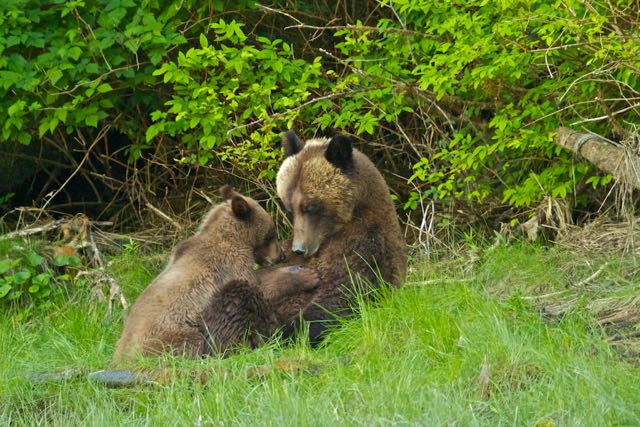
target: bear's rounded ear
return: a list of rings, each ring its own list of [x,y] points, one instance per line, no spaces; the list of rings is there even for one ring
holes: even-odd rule
[[[220,189],[219,191],[221,196],[223,200],[227,200],[231,198],[235,193],[235,190],[229,185],[223,185]]]
[[[236,194],[231,197],[231,205],[232,211],[235,217],[242,220],[247,220],[250,218],[252,210],[247,201],[240,195]]]
[[[285,158],[289,157],[296,154],[301,151],[304,146],[304,143],[297,135],[293,130],[289,130],[284,134],[282,138],[282,142],[284,150]]]
[[[344,135],[338,135],[333,137],[330,141],[325,153],[325,158],[336,167],[343,170],[350,168],[353,163],[351,138]]]

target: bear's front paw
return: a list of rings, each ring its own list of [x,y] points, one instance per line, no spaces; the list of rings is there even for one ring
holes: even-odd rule
[[[320,283],[320,279],[316,272],[312,269],[306,268],[300,265],[292,265],[294,266],[283,267],[281,270],[287,273],[292,274],[296,276],[295,282],[299,284],[298,290],[310,291],[315,289],[319,287]]]
[[[320,277],[318,275],[315,270],[309,269],[303,269],[299,274],[304,277],[303,281],[304,285],[304,289],[308,291],[317,289],[321,283]]]

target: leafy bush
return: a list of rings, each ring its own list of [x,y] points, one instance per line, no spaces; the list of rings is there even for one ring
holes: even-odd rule
[[[355,111],[344,123],[355,123],[357,132],[363,131],[362,120],[369,116],[373,125],[390,120],[388,112],[416,111],[426,125],[403,133],[418,142],[426,140],[423,133],[431,127],[436,135],[426,142],[422,156],[415,158],[410,182],[419,185],[422,194],[441,199],[463,197],[481,201],[491,196],[516,207],[532,204],[544,196],[567,197],[580,183],[605,184],[587,164],[579,163],[553,143],[554,132],[561,124],[582,128],[618,140],[627,137],[640,122],[638,114],[640,87],[640,29],[636,3],[630,0],[602,3],[584,1],[523,3],[519,1],[490,2],[485,0],[471,1],[393,0],[380,3],[394,12],[390,18],[380,19],[374,28],[362,27],[337,32],[343,40],[336,45],[351,71],[341,79],[354,91],[369,89],[367,102],[363,104],[361,97],[345,98],[341,111]],[[415,208],[418,192],[414,192],[406,206]],[[396,125],[402,130],[409,122],[400,118]]]
[[[66,267],[80,267],[79,257],[62,255],[51,257],[46,257],[31,249],[13,249],[12,255],[0,260],[0,304],[5,303],[23,305],[30,303],[40,306],[46,306],[51,303],[51,299],[55,294],[59,294],[66,286],[73,283],[73,278],[69,273],[55,272]]]
[[[280,131],[293,123],[309,133],[331,127],[362,135],[363,139],[381,141],[387,167],[402,171],[404,162],[390,153],[400,152],[413,163],[406,176],[413,189],[404,206],[414,210],[423,196],[447,202],[462,198],[474,201],[491,200],[516,207],[527,206],[549,196],[565,198],[589,184],[594,187],[608,184],[610,177],[602,177],[589,165],[578,161],[553,143],[553,134],[560,125],[572,125],[617,140],[627,137],[640,122],[637,112],[640,89],[640,48],[637,16],[633,0],[619,1],[607,5],[577,1],[527,4],[520,2],[401,0],[380,2],[376,22],[332,27],[334,38],[334,51],[305,49],[296,61],[288,43],[259,37],[248,37],[237,22],[212,24],[215,34],[210,46],[208,38],[201,35],[201,48],[181,53],[177,62],[164,64],[156,73],[174,85],[174,96],[165,111],[153,113],[157,122],[147,132],[148,139],[163,131],[201,149],[200,162],[209,160],[212,148],[223,146],[229,135],[247,137],[222,150],[224,158],[264,161],[259,171],[271,171],[273,163],[272,147]]]
[[[99,122],[106,121],[112,123],[138,143],[138,124],[144,121],[145,109],[158,103],[158,93],[153,87],[157,82],[152,73],[155,68],[172,49],[187,41],[181,30],[181,23],[185,21],[192,2],[165,2],[143,1],[140,5],[130,0],[65,1],[7,0],[0,7],[0,120],[3,124],[0,141],[15,140],[27,145],[33,138],[53,139],[82,130],[101,127]]]
[[[185,44],[207,27],[208,18],[226,8],[245,7],[247,0],[218,1],[205,3],[189,0],[144,0],[140,2],[129,0],[7,0],[0,3],[0,143],[29,144],[33,141],[43,141],[45,149],[63,153],[64,157],[42,162],[42,154],[32,157],[46,176],[42,183],[50,186],[31,197],[42,197],[56,189],[70,176],[81,182],[82,195],[69,193],[67,202],[87,201],[86,194],[92,192],[98,202],[109,199],[103,206],[110,206],[115,194],[127,192],[140,198],[140,192],[130,189],[139,184],[127,177],[134,175],[133,166],[149,168],[154,162],[135,165],[126,162],[139,158],[141,150],[146,147],[144,132],[148,125],[150,112],[160,107],[169,97],[160,79],[153,73],[159,64],[175,55],[177,47]],[[166,161],[156,153],[155,163]]]
[[[147,206],[146,194],[155,195],[193,186],[182,185],[194,165],[219,165],[219,160],[246,180],[272,179],[277,162],[279,133],[290,126],[308,135],[340,129],[362,137],[366,150],[388,174],[406,209],[416,209],[426,196],[445,204],[485,201],[520,208],[536,203],[545,196],[573,197],[584,188],[605,186],[611,180],[553,144],[554,131],[564,124],[618,141],[638,134],[640,98],[640,21],[634,0],[521,2],[517,1],[404,0],[365,2],[339,1],[340,7],[328,9],[323,3],[274,2],[288,10],[270,15],[273,7],[254,12],[247,1],[218,1],[203,5],[194,1],[77,0],[67,1],[7,0],[0,5],[0,141],[18,141],[24,144],[38,138],[65,151],[72,161],[78,147],[85,157],[73,165],[81,168],[107,161],[128,169],[119,176],[106,166],[97,176],[109,175],[110,200],[123,191]],[[95,145],[113,130],[126,137],[122,147],[109,147],[84,163]],[[112,156],[126,151],[131,167]],[[593,201],[593,191],[583,201]],[[295,31],[285,29],[293,22]],[[324,29],[320,23],[333,22]]]
[[[254,172],[258,178],[275,176],[277,153],[272,147],[284,128],[290,127],[300,111],[300,107],[324,82],[321,78],[319,59],[310,63],[294,58],[292,47],[279,39],[272,40],[259,36],[250,39],[243,31],[241,22],[220,20],[211,24],[212,36],[200,35],[200,48],[192,48],[179,53],[177,61],[164,63],[153,75],[162,75],[165,83],[172,83],[174,93],[171,100],[166,103],[167,111],[155,111],[152,116],[156,121],[147,131],[146,136],[148,143],[161,132],[174,136],[179,135],[186,146],[197,151],[182,160],[207,164],[216,151],[220,159]],[[248,120],[261,125],[258,132],[248,132]]]

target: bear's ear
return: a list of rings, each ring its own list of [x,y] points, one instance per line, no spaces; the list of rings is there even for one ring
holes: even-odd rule
[[[242,220],[247,220],[250,218],[252,210],[247,201],[240,195],[234,194],[231,198],[231,205],[232,211],[235,217]]]
[[[231,198],[235,193],[235,190],[229,185],[223,185],[220,189],[219,191],[221,196],[223,200],[227,200]]]
[[[350,168],[353,163],[351,139],[350,137],[343,135],[338,135],[333,137],[330,141],[325,153],[325,158],[336,167],[343,170]]]
[[[289,157],[296,154],[301,151],[304,146],[304,144],[293,130],[289,130],[283,135],[282,140],[284,150],[285,158]]]

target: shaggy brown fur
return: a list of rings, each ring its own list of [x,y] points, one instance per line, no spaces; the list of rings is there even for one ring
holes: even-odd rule
[[[236,193],[226,185],[221,190],[224,201],[212,209],[204,219],[197,233],[177,246],[167,267],[144,291],[132,307],[114,355],[114,362],[118,364],[128,360],[135,354],[156,355],[166,351],[195,357],[203,353],[203,337],[196,324],[203,315],[203,310],[208,309],[208,316],[212,317],[210,306],[222,289],[228,292],[233,289],[233,284],[242,283],[241,289],[246,290],[258,284],[256,273],[253,268],[255,261],[268,264],[280,260],[282,253],[276,238],[274,223],[266,211],[254,200]],[[234,321],[235,317],[227,320],[215,330],[225,345],[230,345],[234,338],[239,340],[245,337],[237,333],[245,322],[227,332],[223,329]],[[263,319],[274,316],[258,311],[256,315]],[[248,293],[260,292],[251,288]],[[217,305],[216,309],[229,310]],[[260,324],[259,332],[265,331]]]
[[[379,286],[379,277],[393,286],[399,286],[405,278],[407,265],[405,244],[388,188],[381,174],[366,156],[352,147],[349,138],[337,136],[330,140],[312,140],[304,143],[291,131],[284,136],[285,159],[277,175],[277,191],[288,211],[293,215],[294,227],[292,251],[305,257],[302,261],[298,258],[289,263],[301,263],[303,270],[312,270],[318,275],[319,285],[314,291],[299,293],[275,305],[279,316],[289,318],[284,328],[285,335],[295,334],[299,327],[298,317],[309,322],[309,333],[312,344],[319,342],[328,323],[335,315],[350,314],[349,292],[356,287]],[[261,281],[264,287],[281,278],[269,268],[259,271]]]
[[[295,267],[275,268],[271,271],[278,273],[279,281],[267,281],[268,286],[256,286],[246,281],[236,280],[226,283],[204,311],[201,320],[195,323],[204,337],[202,353],[206,355],[217,354],[224,354],[239,346],[257,347],[265,337],[271,336],[281,324],[281,320],[277,316],[274,307],[285,302],[292,295],[308,293],[317,288],[318,280],[315,272]]]
[[[285,266],[269,267],[264,268],[258,271],[258,275],[260,279],[260,287],[263,292],[265,297],[274,308],[280,308],[276,311],[276,315],[280,316],[285,315],[280,319],[282,323],[296,313],[292,313],[289,317],[282,309],[291,305],[295,306],[294,301],[300,298],[308,299],[312,293],[317,289],[320,283],[317,273],[313,270],[302,266],[304,260],[300,257],[295,255],[290,252],[290,241],[284,245],[289,248],[288,253],[287,261]]]

